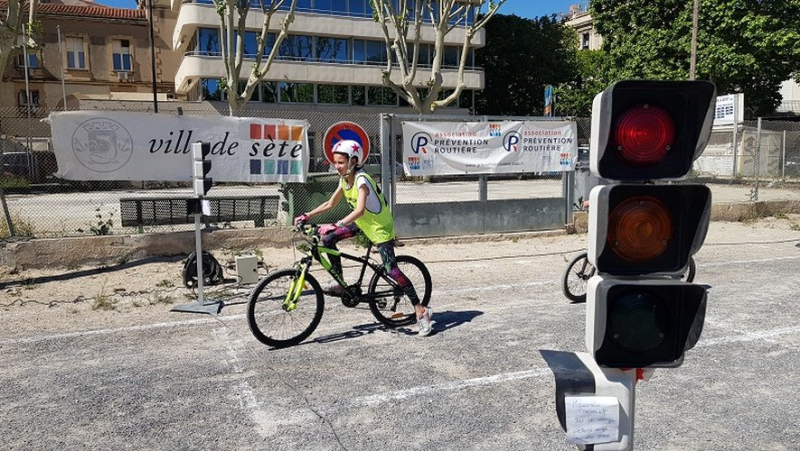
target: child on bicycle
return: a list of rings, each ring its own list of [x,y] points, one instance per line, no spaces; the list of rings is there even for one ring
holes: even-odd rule
[[[361,230],[375,246],[389,275],[395,280],[409,298],[415,310],[420,335],[425,336],[431,332],[431,320],[432,310],[422,305],[410,280],[402,273],[397,264],[394,251],[394,221],[385,198],[370,175],[362,169],[364,154],[362,146],[354,140],[341,140],[335,144],[332,150],[333,156],[333,165],[340,177],[340,182],[330,199],[311,210],[295,218],[295,225],[305,222],[317,215],[331,210],[344,198],[353,210],[352,212],[334,224],[322,226],[319,230],[323,245],[334,250],[338,241],[355,236]],[[322,288],[332,294],[341,294],[343,288],[333,280]],[[341,257],[330,255],[330,260],[334,270],[341,275],[342,271]]]

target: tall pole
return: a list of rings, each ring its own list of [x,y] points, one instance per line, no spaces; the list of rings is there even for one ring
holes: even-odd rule
[[[691,42],[690,70],[689,76],[689,80],[695,80],[696,66],[697,41],[698,27],[699,5],[699,0],[694,0],[693,13],[692,35]]]
[[[65,85],[64,72],[63,61],[63,57],[59,57],[60,64],[61,80],[62,93],[63,103],[63,109],[66,110],[67,108],[67,102]],[[57,25],[58,42],[59,54],[63,56],[61,28],[60,25]]]
[[[151,49],[152,84],[153,94],[154,112],[158,114],[157,84],[156,73],[156,61],[155,50],[154,29],[153,6],[153,0],[145,0],[148,2],[149,16],[149,29]]]

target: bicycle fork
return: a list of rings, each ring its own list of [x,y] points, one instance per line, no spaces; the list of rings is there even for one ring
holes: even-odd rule
[[[305,285],[305,279],[308,269],[310,266],[310,262],[304,259],[297,263],[297,273],[295,277],[292,281],[286,295],[283,305],[284,311],[290,312],[296,310],[299,299]]]

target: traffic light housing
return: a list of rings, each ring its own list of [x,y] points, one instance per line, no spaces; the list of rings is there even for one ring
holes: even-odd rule
[[[629,80],[616,83],[595,97],[593,104],[590,149],[590,169],[592,173],[607,179],[623,181],[636,181],[660,179],[682,179],[690,172],[692,163],[704,149],[710,137],[716,99],[716,88],[713,83],[706,81],[663,81]]]
[[[645,81],[620,81],[596,96],[593,105],[590,168],[593,175],[614,181],[611,185],[595,187],[590,194],[588,259],[598,270],[587,286],[586,344],[588,352],[602,368],[653,368],[676,367],[682,364],[685,351],[694,346],[702,330],[707,300],[706,287],[679,280],[681,274],[704,241],[710,220],[711,192],[705,185],[662,184],[666,180],[684,180],[691,170],[693,161],[701,154],[710,137],[716,98],[716,87],[708,81]]]
[[[596,186],[590,194],[590,223],[596,226],[595,233],[589,234],[588,260],[602,273],[625,276],[661,273],[679,274],[686,268],[690,256],[698,251],[707,234],[711,208],[711,192],[705,185],[623,185]]]
[[[193,186],[195,195],[199,197],[205,196],[211,188],[213,183],[213,179],[207,176],[211,169],[211,161],[205,159],[210,153],[211,147],[209,142],[197,142],[192,144],[193,166]]]
[[[666,279],[625,280],[600,275],[590,279],[587,289],[587,317],[586,340],[588,350],[600,365],[613,368],[667,368],[680,366],[683,361],[684,352],[694,347],[702,331],[706,311],[707,295],[705,287],[676,280]]]

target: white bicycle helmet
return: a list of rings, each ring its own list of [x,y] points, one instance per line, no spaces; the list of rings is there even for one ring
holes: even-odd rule
[[[364,158],[364,150],[360,143],[353,140],[340,140],[333,146],[332,153],[346,155],[348,158],[349,166],[348,173],[355,167],[362,165]],[[357,159],[356,164],[352,163],[353,158]]]

